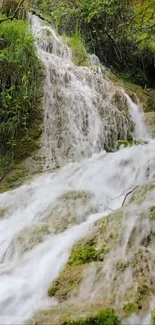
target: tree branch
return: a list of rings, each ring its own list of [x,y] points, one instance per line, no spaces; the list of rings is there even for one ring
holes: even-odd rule
[[[136,186],[130,191],[126,194],[123,201],[122,205],[123,207],[128,196],[129,195],[135,191],[139,186],[138,184],[137,186]]]
[[[14,19],[17,13],[21,8],[22,3],[23,4],[25,0],[21,0],[17,6],[12,16],[1,19],[0,18],[0,23],[10,20],[11,21]]]

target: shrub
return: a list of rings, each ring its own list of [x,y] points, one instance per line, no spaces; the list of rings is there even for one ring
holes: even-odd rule
[[[0,156],[7,155],[12,156],[12,161],[17,157],[15,157],[17,142],[20,147],[20,140],[27,134],[30,127],[36,122],[37,127],[41,122],[42,116],[40,106],[39,106],[41,95],[40,88],[41,80],[43,76],[41,65],[36,55],[34,47],[34,40],[30,32],[26,23],[21,20],[14,19],[13,21],[9,21],[1,23],[0,36],[0,140]],[[40,131],[36,134],[40,135]]]

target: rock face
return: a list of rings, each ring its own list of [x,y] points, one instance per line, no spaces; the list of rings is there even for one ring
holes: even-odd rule
[[[154,272],[155,264],[155,258],[154,254],[155,246],[155,207],[154,203],[155,187],[155,182],[151,182],[137,188],[128,198],[125,206],[103,219],[97,221],[92,233],[84,240],[79,242],[73,248],[68,263],[59,276],[49,288],[48,295],[55,298],[58,303],[58,307],[48,311],[39,313],[35,319],[35,324],[47,323],[47,319],[52,324],[63,324],[62,320],[65,314],[72,318],[85,315],[91,315],[102,308],[113,307],[122,319],[126,319],[132,314],[136,314],[140,321],[143,314],[149,310],[152,298],[155,294],[155,276]],[[130,325],[130,317],[128,320]]]

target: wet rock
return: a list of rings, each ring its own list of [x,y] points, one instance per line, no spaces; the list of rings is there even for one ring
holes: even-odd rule
[[[130,204],[106,217],[97,221],[91,235],[78,243],[73,248],[68,263],[58,278],[53,284],[49,290],[50,296],[57,298],[59,302],[62,302],[61,306],[62,310],[70,301],[75,306],[81,303],[86,307],[87,305],[96,304],[98,300],[106,302],[106,306],[113,306],[122,318],[127,317],[133,313],[140,314],[146,311],[149,307],[152,297],[155,293],[155,276],[154,274],[155,260],[154,252],[155,248],[155,229],[153,197],[154,197],[155,183],[150,182],[138,188],[130,199]],[[147,196],[147,206],[144,202]],[[64,290],[65,294],[60,293]],[[96,306],[96,312],[98,307]]]
[[[145,122],[152,136],[155,137],[155,112],[149,112],[145,113]]]

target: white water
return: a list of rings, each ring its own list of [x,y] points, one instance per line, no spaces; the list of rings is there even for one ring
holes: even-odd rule
[[[150,135],[147,130],[144,121],[143,112],[138,104],[134,103],[128,95],[126,95],[129,108],[130,113],[135,124],[135,132],[134,134],[136,138],[147,139],[151,138],[150,137]]]
[[[1,265],[0,274],[0,324],[21,324],[28,319],[39,309],[52,305],[52,300],[47,298],[47,290],[49,286],[59,273],[67,261],[71,249],[74,243],[88,233],[97,219],[110,213],[111,209],[116,209],[121,206],[124,196],[120,194],[126,191],[132,186],[143,183],[148,180],[155,178],[155,142],[153,141],[146,145],[123,149],[118,152],[107,154],[103,149],[102,142],[107,135],[105,127],[97,110],[96,105],[92,105],[93,100],[98,100],[109,110],[107,122],[111,123],[110,117],[114,121],[113,132],[117,127],[116,118],[121,116],[111,100],[114,90],[108,82],[102,79],[102,98],[97,98],[95,89],[96,85],[92,85],[91,72],[86,68],[75,68],[71,62],[71,52],[52,31],[54,39],[52,46],[52,54],[44,51],[49,49],[49,40],[42,40],[43,50],[38,47],[38,54],[46,66],[45,97],[44,101],[45,113],[44,155],[45,161],[45,168],[49,170],[54,158],[58,164],[63,165],[66,161],[65,150],[60,148],[57,143],[57,134],[59,130],[57,116],[57,110],[64,111],[62,124],[63,132],[62,143],[63,147],[70,143],[73,152],[68,158],[79,161],[83,157],[90,157],[76,163],[71,163],[54,173],[46,174],[15,190],[0,195],[0,208],[6,210],[4,217],[0,221],[0,261]],[[45,234],[42,242],[36,244],[29,250],[24,250],[18,238],[23,230],[26,236],[30,236],[28,230],[37,225],[42,224],[48,215],[53,213],[55,205],[62,200],[62,195],[69,191],[84,191],[92,194],[90,204],[97,213],[90,215],[88,206],[87,216],[85,203],[73,207],[72,214],[76,211],[80,218],[72,227],[56,235]],[[86,139],[81,130],[81,125],[86,114],[89,121],[89,126]],[[63,88],[62,72],[66,80],[72,79],[72,82],[68,88]],[[57,86],[55,102],[54,90],[49,83],[49,78],[55,78],[53,85]],[[40,32],[40,27],[34,22],[32,26],[34,34]],[[143,129],[139,130],[136,124],[137,137],[143,136]],[[121,125],[127,134],[126,122]],[[60,100],[57,105],[58,89],[60,93]],[[136,113],[136,119],[140,117],[140,112]],[[88,83],[82,82],[89,78]],[[129,102],[131,111],[133,105]],[[112,114],[116,112],[115,119]],[[60,106],[62,100],[66,100]],[[61,213],[61,206],[59,212]]]

